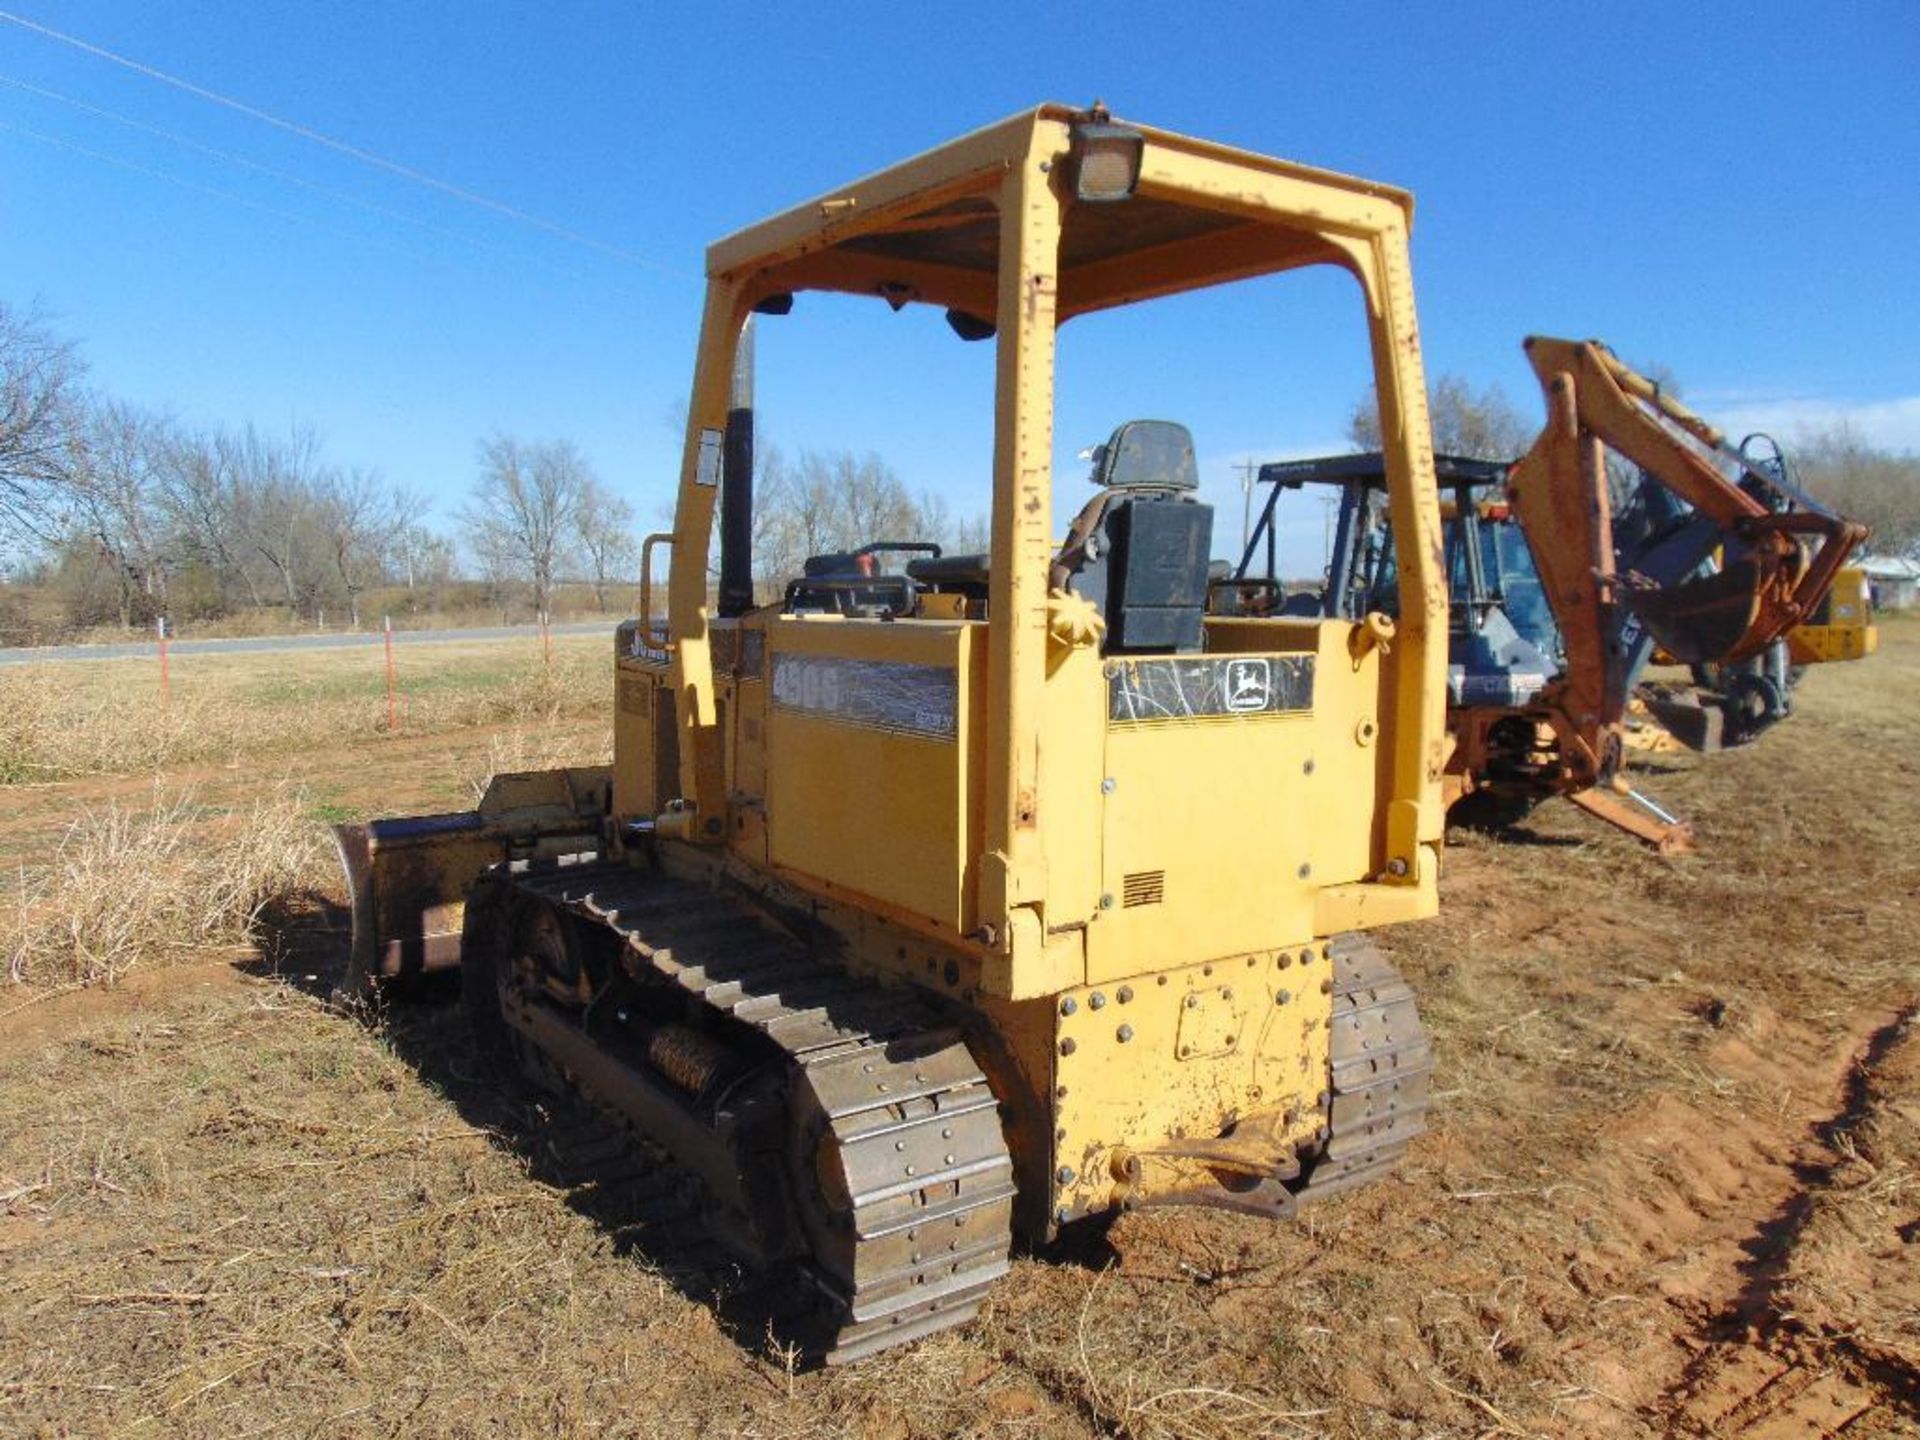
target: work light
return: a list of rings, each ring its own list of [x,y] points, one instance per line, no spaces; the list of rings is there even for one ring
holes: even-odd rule
[[[1144,135],[1129,127],[1096,121],[1079,123],[1072,128],[1070,158],[1075,198],[1082,201],[1101,203],[1125,200],[1132,196],[1139,180],[1144,148]]]

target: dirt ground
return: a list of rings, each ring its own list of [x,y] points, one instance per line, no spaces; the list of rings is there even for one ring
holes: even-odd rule
[[[557,1117],[476,1078],[457,1007],[430,999],[365,1023],[321,998],[344,935],[324,896],[264,957],[139,973],[111,991],[0,997],[0,1433],[34,1436],[1001,1436],[1857,1436],[1920,1433],[1920,1026],[1920,625],[1892,622],[1874,661],[1813,672],[1798,717],[1748,749],[1709,759],[1658,757],[1640,766],[1646,789],[1696,819],[1702,853],[1663,859],[1556,805],[1504,839],[1458,835],[1444,859],[1442,918],[1387,937],[1418,991],[1438,1051],[1435,1123],[1396,1175],[1283,1225],[1232,1215],[1147,1211],[1017,1264],[970,1327],[842,1372],[796,1372],[755,1328],[746,1281],[676,1253],[673,1228],[628,1223],[589,1186],[563,1184],[539,1152]],[[325,788],[326,814],[460,802],[467,777],[501,747],[497,732],[477,729],[281,759],[273,779]],[[6,792],[0,852],[39,841],[87,796],[151,779],[99,779]],[[221,766],[186,778],[237,797],[249,779]]]

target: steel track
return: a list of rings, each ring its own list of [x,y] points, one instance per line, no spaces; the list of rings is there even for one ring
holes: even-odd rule
[[[1432,1061],[1431,1045],[1417,1014],[1414,993],[1377,944],[1363,933],[1348,933],[1331,942],[1334,976],[1331,1040],[1331,1079],[1327,1109],[1328,1136],[1297,1194],[1302,1203],[1316,1201],[1380,1177],[1403,1157],[1411,1141],[1425,1129]]]
[[[677,1183],[717,1192],[701,1198],[709,1219],[748,1209],[761,1240],[798,1237],[799,1255],[788,1271],[812,1291],[811,1319],[785,1328],[802,1348],[833,1363],[849,1361],[967,1321],[990,1284],[1008,1270],[1014,1183],[995,1098],[962,1039],[920,997],[861,979],[814,957],[799,940],[766,924],[746,902],[708,887],[622,866],[596,865],[514,876],[505,903],[542,903],[614,938],[624,971],[639,983],[672,987],[712,1034],[742,1043],[751,1032],[776,1049],[784,1065],[777,1098],[783,1123],[704,1144],[678,1119],[666,1126],[644,1123],[660,1114],[656,1078],[587,1050],[593,1044],[574,1019],[543,1005],[507,1017],[583,1094],[633,1124],[690,1172]],[[716,1172],[715,1153],[732,1154],[737,1175]],[[784,1156],[767,1149],[774,1128],[790,1149]]]

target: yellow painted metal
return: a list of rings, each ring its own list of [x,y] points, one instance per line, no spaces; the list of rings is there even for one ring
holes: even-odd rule
[[[1047,577],[1054,550],[1050,536],[1055,303],[1058,295],[1061,206],[1050,181],[1053,163],[1067,152],[1067,127],[1058,119],[1036,120],[1010,158],[999,196],[1001,231],[997,315],[1000,324],[996,387],[994,500],[989,600],[988,687],[995,700],[988,714],[978,912],[1006,958],[1009,995],[1034,993],[1019,972],[1041,961],[1045,940],[1047,877],[1040,840],[1039,735],[1046,702]]]
[[[947,739],[857,724],[783,704],[776,691],[766,718],[766,809],[770,861],[910,912],[957,936],[974,928],[971,881],[980,841],[973,780],[983,746],[984,627],[958,622],[894,623],[785,617],[768,625],[769,662],[776,669],[789,657],[857,657],[870,664],[927,666],[953,674],[956,688],[955,734]]]
[[[1386,680],[1384,853],[1375,873],[1351,882],[1421,890],[1441,833],[1445,604],[1424,392],[1407,257],[1410,201],[1404,192],[1147,128],[1138,196],[1121,206],[1076,206],[1059,182],[1077,114],[1053,105],[1000,123],[719,242],[708,251],[710,285],[683,462],[671,588],[682,796],[693,804],[698,839],[727,832],[727,792],[707,634],[706,563],[714,497],[702,470],[703,449],[722,423],[735,340],[747,309],[759,296],[811,285],[984,310],[989,281],[999,336],[991,589],[985,762],[979,774],[981,834],[971,917],[1004,957],[995,989],[1035,994],[1061,974],[1062,928],[1081,923],[1086,886],[1073,878],[1055,901],[1048,868],[1052,822],[1043,812],[1044,790],[1059,790],[1070,810],[1084,798],[1041,781],[1040,749],[1057,677],[1061,704],[1075,709],[1072,667],[1048,676],[1045,580],[1049,543],[1053,328],[1071,314],[1302,264],[1337,263],[1357,278],[1373,352],[1396,533],[1405,537],[1400,653]],[[1127,230],[1129,214],[1175,220],[1174,238]],[[1377,815],[1351,816],[1372,844]]]
[[[1377,712],[1378,694],[1326,706],[1317,692],[1312,711],[1113,725],[1107,730],[1102,835],[1102,910],[1089,932],[1089,981],[1111,981],[1179,959],[1245,954],[1272,943],[1275,936],[1312,936],[1315,892],[1324,884],[1362,881],[1369,872],[1374,809],[1373,748],[1362,754],[1354,737],[1359,720]],[[1318,627],[1345,661],[1344,624]],[[1338,677],[1316,673],[1315,688],[1333,689]],[[1358,780],[1356,791],[1343,795],[1338,783]],[[1332,785],[1318,773],[1323,751]],[[1260,625],[1240,621],[1243,633]]]
[[[1261,1132],[1261,1150],[1282,1161],[1315,1138],[1328,1079],[1331,960],[1303,931],[1297,944],[1080,987],[1060,996],[1054,1008],[1056,1054],[1056,1202],[1072,1214],[1104,1210],[1125,1190],[1113,1161],[1123,1153],[1147,1160],[1145,1175],[1133,1198],[1144,1201],[1172,1199],[1155,1185],[1198,1186],[1213,1178],[1182,1160],[1185,1142],[1210,1140],[1237,1125]]]
[[[1847,566],[1837,573],[1832,586],[1813,619],[1790,630],[1787,636],[1790,659],[1796,665],[1862,660],[1878,650],[1878,627],[1873,623],[1869,581],[1864,568]]]

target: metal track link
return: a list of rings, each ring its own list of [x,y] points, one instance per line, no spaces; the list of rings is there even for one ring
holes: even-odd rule
[[[1417,1014],[1414,993],[1375,942],[1362,934],[1339,936],[1331,946],[1334,974],[1327,1137],[1297,1196],[1303,1202],[1318,1200],[1380,1177],[1401,1159],[1413,1139],[1424,1131],[1432,1061],[1431,1046]]]
[[[995,1098],[962,1038],[912,992],[885,988],[816,959],[800,941],[765,924],[750,905],[705,886],[619,866],[594,865],[515,876],[515,887],[620,937],[628,970],[674,986],[719,1022],[756,1030],[786,1055],[788,1109],[802,1152],[794,1170],[811,1172],[819,1192],[800,1199],[810,1252],[798,1267],[816,1297],[814,1333],[796,1335],[806,1349],[834,1364],[850,1361],[968,1321],[988,1286],[1009,1269],[1014,1180]]]

